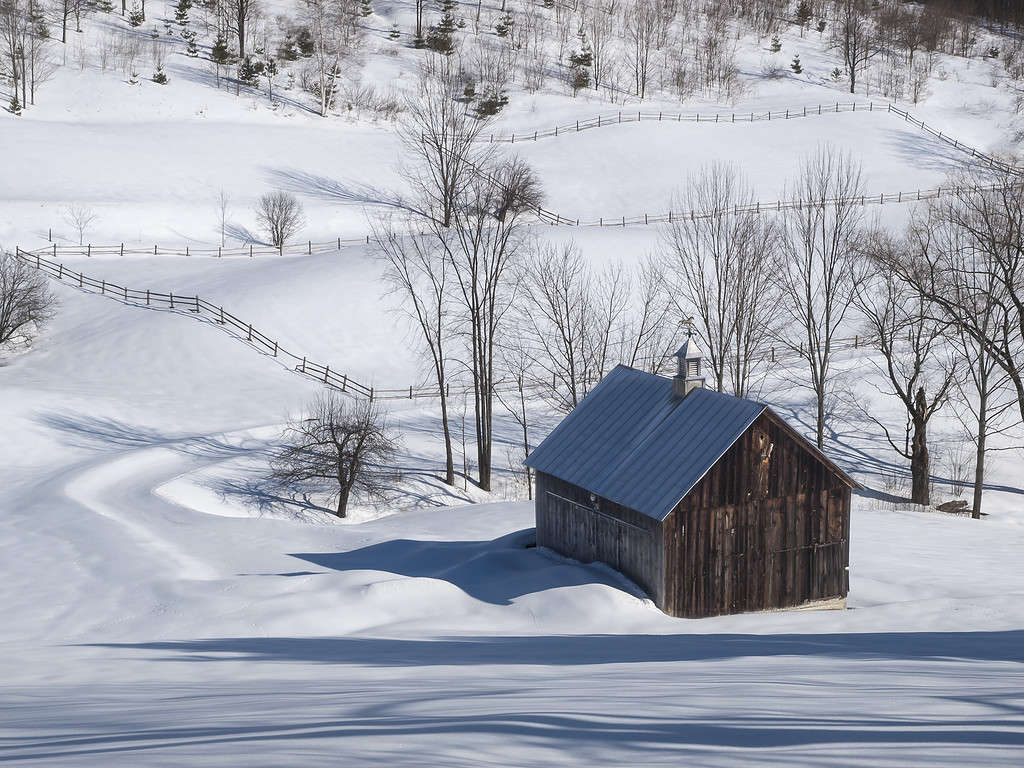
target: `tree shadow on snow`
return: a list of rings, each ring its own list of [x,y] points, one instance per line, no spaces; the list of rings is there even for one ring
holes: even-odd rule
[[[314,638],[267,637],[245,637],[133,643],[103,643],[90,646],[158,652],[157,660],[209,662],[295,662],[402,667],[445,665],[536,664],[563,666],[606,664],[723,661],[738,659],[766,659],[798,656],[870,661],[975,661],[1024,663],[1024,630],[974,632],[886,632],[815,634],[655,634],[445,637],[433,639],[395,639],[350,636]],[[1024,732],[1019,732],[1015,743],[1024,744]]]
[[[296,169],[267,168],[266,173],[272,184],[279,189],[309,197],[336,203],[374,205],[395,208],[422,215],[422,212],[410,206],[396,192],[380,189],[370,185],[354,182],[343,182]]]

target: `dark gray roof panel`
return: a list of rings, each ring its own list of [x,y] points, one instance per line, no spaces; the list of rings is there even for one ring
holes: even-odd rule
[[[537,470],[549,474],[656,519],[663,520],[765,409],[765,405],[700,388],[681,399],[673,395],[672,380],[619,365],[571,412],[531,454],[526,463]]]

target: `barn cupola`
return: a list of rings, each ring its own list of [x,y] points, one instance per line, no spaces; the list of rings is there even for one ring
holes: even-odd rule
[[[676,353],[677,361],[677,372],[673,380],[673,392],[675,396],[684,397],[690,393],[693,389],[704,386],[705,380],[702,373],[702,355],[691,335],[688,335],[685,342]]]

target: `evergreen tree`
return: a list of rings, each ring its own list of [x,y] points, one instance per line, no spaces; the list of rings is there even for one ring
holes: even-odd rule
[[[247,56],[239,63],[237,74],[240,81],[245,84],[250,86],[254,86],[258,85],[258,79],[264,70],[264,65],[262,61],[252,56]]]
[[[499,90],[486,92],[475,106],[474,110],[478,117],[482,118],[496,115],[508,102],[508,97],[503,91]]]
[[[21,105],[19,101],[17,92],[17,88],[15,88],[12,96],[10,101],[9,108],[10,112],[15,115],[21,115],[22,111]]]
[[[189,24],[189,12],[191,9],[192,4],[191,0],[178,0],[175,10],[175,21],[183,28]]]
[[[514,20],[510,11],[506,11],[504,15],[500,17],[495,26],[495,31],[498,37],[505,38],[511,33],[514,25]]]
[[[130,26],[135,27],[141,26],[145,21],[145,14],[137,4],[134,4],[128,14],[127,19]]]
[[[219,33],[216,38],[212,46],[210,58],[217,65],[222,66],[229,63],[231,56],[227,41],[222,34]]]
[[[361,0],[360,8],[361,8],[360,12],[363,17],[367,17],[372,15],[373,11],[372,4],[372,0]]]
[[[158,65],[152,77],[152,81],[158,84],[166,85],[169,81],[161,66]]]
[[[796,19],[801,31],[801,37],[803,36],[804,30],[809,23],[813,15],[813,11],[809,0],[800,0],[796,10]]]
[[[390,30],[388,35],[390,39],[395,40],[399,39],[401,35],[400,30],[397,24],[393,24]]]
[[[801,64],[799,55],[795,55],[790,66],[790,67],[795,74],[801,74],[803,70]]]
[[[771,38],[770,49],[773,52],[777,52],[781,51],[782,47],[780,40],[776,35]]]

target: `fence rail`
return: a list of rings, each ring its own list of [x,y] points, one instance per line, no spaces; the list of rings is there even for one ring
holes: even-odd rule
[[[437,398],[442,394],[436,385],[417,385],[395,388],[380,388],[366,385],[326,364],[319,363],[289,351],[265,333],[214,303],[195,295],[130,288],[89,276],[51,260],[40,254],[16,248],[15,256],[52,278],[90,292],[95,292],[126,304],[178,312],[219,325],[235,338],[283,362],[294,372],[356,397],[382,400]],[[755,352],[751,357],[758,362],[774,365],[802,359],[804,352],[803,346],[795,347],[780,345]],[[532,394],[558,388],[560,378],[553,373],[549,378],[532,377],[523,381],[521,389]],[[848,351],[872,347],[870,340],[860,336],[832,340],[833,351]],[[456,381],[446,384],[445,396],[472,394],[473,389],[469,382]],[[516,393],[520,387],[516,380],[505,379],[495,382],[495,393]],[[647,358],[638,362],[649,368],[656,362],[668,362],[667,358]],[[597,383],[596,379],[583,383],[585,391]],[[725,364],[733,363],[733,358],[725,358]]]
[[[927,133],[999,170],[1010,172],[1021,172],[1015,168],[929,126],[906,111],[900,109],[891,103],[859,102],[854,101],[789,107],[783,109],[744,113],[730,112],[704,112],[674,113],[637,110],[621,110],[555,126],[549,129],[517,132],[505,135],[491,134],[488,138],[489,143],[513,143],[557,137],[592,129],[636,122],[683,122],[729,124],[794,119],[849,112],[882,112],[894,114]]]

